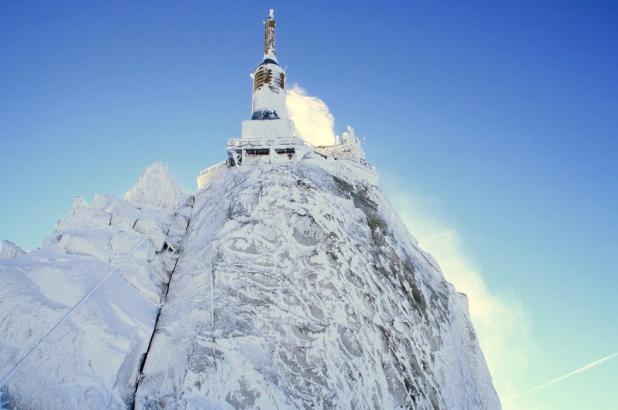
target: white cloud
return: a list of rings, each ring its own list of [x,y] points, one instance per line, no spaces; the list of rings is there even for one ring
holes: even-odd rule
[[[393,205],[410,231],[417,239],[421,248],[429,252],[438,261],[446,278],[461,292],[468,294],[470,313],[485,357],[491,372],[495,387],[501,397],[508,397],[515,393],[523,383],[531,346],[529,334],[529,322],[523,310],[518,302],[493,292],[488,288],[480,270],[465,253],[458,232],[438,220],[432,209],[435,209],[435,201],[427,197],[398,192],[393,192]],[[513,404],[508,409],[515,409]]]
[[[316,97],[307,95],[307,92],[296,83],[286,92],[286,104],[289,118],[294,124],[297,134],[312,145],[331,145],[335,143],[334,118],[324,101]]]

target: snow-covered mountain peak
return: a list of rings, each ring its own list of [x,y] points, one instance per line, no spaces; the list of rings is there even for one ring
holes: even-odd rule
[[[125,193],[124,199],[137,205],[160,208],[174,208],[185,198],[185,194],[176,180],[173,179],[169,172],[167,165],[163,162],[158,161],[147,167],[143,172],[135,186]]]
[[[432,260],[418,247],[382,193],[374,171],[351,160],[333,160],[318,156],[306,156],[300,161],[225,168],[198,190],[181,254],[144,363],[135,396],[135,409],[176,408],[186,409],[207,408],[288,408],[368,409],[373,408],[454,409],[500,409],[500,403],[494,389],[462,296],[448,283]]]
[[[195,195],[185,197],[162,162],[149,166],[123,201],[108,195],[97,195],[90,204],[80,197],[40,249],[0,261],[0,409],[42,408],[141,409],[302,409],[319,408],[340,409],[401,408],[428,409],[501,409],[469,316],[466,300],[444,278],[436,262],[419,248],[379,188],[377,171],[355,159],[332,159],[310,154],[299,161],[221,167]]]

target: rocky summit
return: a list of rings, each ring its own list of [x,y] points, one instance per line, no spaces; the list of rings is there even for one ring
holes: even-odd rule
[[[409,408],[414,409],[500,409],[500,405],[468,314],[467,299],[445,280],[436,262],[418,246],[381,192],[375,170],[367,166],[315,156],[287,163],[225,168],[209,179],[195,195],[184,195],[161,163],[146,171],[124,200],[100,195],[91,204],[78,197],[69,216],[61,221],[42,247],[26,254],[9,245],[0,264],[0,335],[0,401],[5,408],[57,409],[76,408],[107,409],[247,409],[322,408],[355,409]]]

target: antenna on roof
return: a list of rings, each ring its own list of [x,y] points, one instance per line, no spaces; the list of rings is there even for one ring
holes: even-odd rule
[[[269,9],[269,17],[270,19],[274,19],[274,9]]]

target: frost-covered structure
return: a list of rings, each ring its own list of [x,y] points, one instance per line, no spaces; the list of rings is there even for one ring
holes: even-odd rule
[[[278,64],[275,46],[275,25],[274,12],[271,8],[268,18],[264,22],[265,27],[263,60],[254,71],[251,76],[253,80],[252,117],[253,121],[275,120],[268,125],[278,124],[284,126],[291,126],[291,122],[287,121],[287,113],[285,95],[285,70]],[[243,125],[243,138],[246,132],[251,133],[259,132],[259,128],[252,128],[261,123],[251,122],[246,122]]]
[[[500,404],[469,317],[467,299],[445,280],[435,260],[419,248],[380,190],[377,171],[366,162],[360,140],[350,126],[335,146],[313,147],[290,134],[250,137],[245,134],[285,120],[285,112],[254,104],[260,112],[241,139],[228,147],[229,158],[199,173],[198,193],[185,195],[161,162],[148,167],[123,199],[100,195],[91,203],[78,196],[68,217],[60,221],[41,248],[27,253],[8,241],[0,248],[0,408],[13,409],[325,409],[500,409]],[[265,66],[274,65],[274,19],[272,13],[266,23]]]
[[[350,126],[347,126],[346,131],[343,132],[342,136],[338,139],[337,144],[329,146],[322,146],[318,147],[318,152],[322,153],[325,158],[332,158],[336,160],[342,159],[359,162],[364,165],[368,166],[368,164],[365,160],[365,154],[360,139],[356,134],[354,129]]]
[[[252,103],[252,118],[242,122],[242,137],[229,139],[227,145],[228,157],[227,166],[237,166],[260,163],[278,163],[294,160],[301,160],[307,156],[315,154],[336,159],[336,154],[345,153],[346,159],[364,159],[364,154],[351,128],[347,130],[339,145],[328,147],[313,147],[295,134],[293,123],[287,117],[285,90],[285,71],[278,63],[275,47],[275,24],[274,13],[271,8],[268,18],[265,20],[264,49],[263,59],[251,75],[253,80]],[[203,186],[208,179],[205,175],[212,174],[213,169],[204,169],[198,177],[198,187]]]

